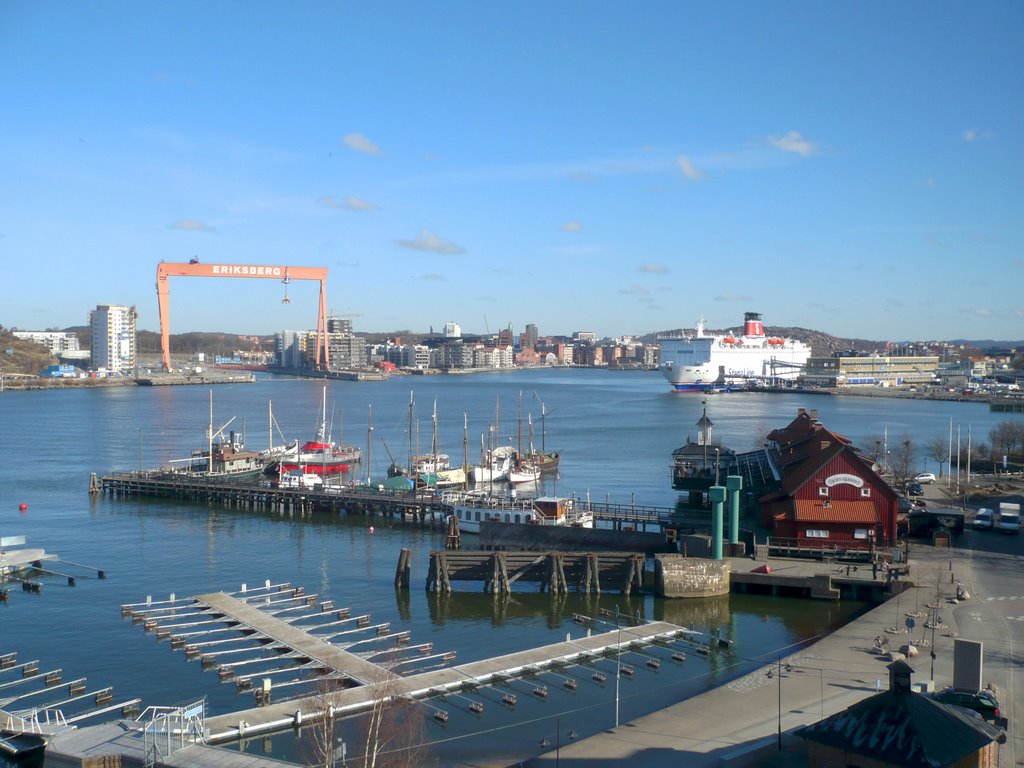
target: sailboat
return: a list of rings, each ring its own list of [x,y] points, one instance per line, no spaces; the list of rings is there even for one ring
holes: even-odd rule
[[[189,458],[171,460],[172,473],[185,473],[210,479],[243,480],[257,476],[263,469],[263,460],[259,453],[245,450],[241,436],[232,430],[225,440],[225,430],[235,420],[235,416],[215,431],[213,425],[213,394],[211,389],[209,400],[209,424],[207,428],[207,448],[194,450]]]
[[[546,447],[546,420],[550,414],[546,411],[545,404],[541,400],[541,433],[542,443],[540,451],[535,450],[533,439],[533,430],[532,413],[529,417],[530,435],[529,452],[523,456],[522,463],[530,465],[537,468],[541,475],[549,475],[557,473],[560,457],[560,452],[547,452]]]
[[[277,462],[267,465],[266,474],[275,475],[284,474],[297,470],[305,474],[314,474],[323,477],[346,473],[351,470],[351,465],[360,461],[362,454],[360,449],[353,445],[338,445],[332,442],[327,432],[326,415],[326,385],[323,390],[322,412],[316,438],[282,454]]]

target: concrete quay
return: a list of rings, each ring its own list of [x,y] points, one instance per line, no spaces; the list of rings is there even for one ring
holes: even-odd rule
[[[562,734],[558,748],[526,763],[532,768],[545,768],[565,763],[573,768],[603,768],[610,765],[630,764],[653,768],[716,766],[807,766],[803,740],[791,734],[797,729],[838,712],[888,686],[887,657],[874,652],[875,637],[885,637],[894,651],[906,643],[905,616],[935,600],[937,589],[941,592],[939,615],[949,625],[934,632],[936,660],[928,658],[932,631],[924,629],[925,618],[918,618],[913,635],[921,654],[908,660],[915,670],[914,685],[933,680],[936,688],[948,687],[952,680],[953,640],[958,636],[978,640],[979,626],[996,626],[991,606],[1006,598],[985,596],[975,564],[978,552],[911,545],[911,565],[918,584],[816,642],[718,688],[583,740],[571,741]],[[985,681],[997,685],[1001,707],[1010,722],[1007,742],[999,750],[999,768],[1013,768],[1024,755],[1024,740],[1021,736],[1024,703],[1014,685],[1014,667],[1020,667],[1013,653],[1013,628],[1008,636],[986,638]],[[1016,554],[1009,560],[1020,594],[1024,596],[1024,558]],[[972,598],[957,605],[951,600],[957,580],[963,582]],[[886,633],[899,627],[903,634]]]

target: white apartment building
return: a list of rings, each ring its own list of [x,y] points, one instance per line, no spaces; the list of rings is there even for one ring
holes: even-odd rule
[[[105,369],[112,372],[131,373],[136,369],[136,324],[137,312],[135,306],[111,305],[98,305],[96,309],[89,312],[89,321],[92,335],[90,365],[95,369]]]
[[[79,352],[79,341],[77,335],[71,332],[41,331],[14,331],[13,335],[17,338],[31,341],[46,346],[54,355],[65,352]]]

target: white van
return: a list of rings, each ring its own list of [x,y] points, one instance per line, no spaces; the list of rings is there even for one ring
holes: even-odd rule
[[[972,525],[975,530],[988,530],[994,528],[994,514],[993,510],[985,508],[979,508],[974,516]]]
[[[1018,535],[1020,528],[1020,504],[1001,503],[998,514],[995,519],[995,529],[1002,533]]]

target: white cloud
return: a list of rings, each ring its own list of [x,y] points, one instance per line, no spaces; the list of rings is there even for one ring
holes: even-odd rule
[[[562,225],[561,230],[564,232],[578,232],[583,229],[582,224],[576,221],[569,221]]]
[[[467,252],[464,248],[439,236],[427,228],[422,228],[414,240],[399,240],[398,243],[401,247],[413,250],[435,253],[445,255],[458,255]]]
[[[691,160],[685,155],[679,155],[676,159],[676,164],[684,175],[689,179],[694,180],[702,178],[704,174],[694,166]]]
[[[1013,312],[1014,315],[1020,317],[1024,317],[1024,307],[1020,308],[1016,308]]]
[[[714,301],[729,302],[745,302],[753,300],[750,296],[740,295],[731,292],[727,292],[715,297]]]
[[[970,143],[980,140],[988,140],[992,138],[992,132],[985,130],[981,130],[974,128],[967,128],[962,133],[963,142]]]
[[[352,149],[359,152],[371,155],[377,155],[381,153],[380,147],[374,142],[364,135],[360,133],[348,133],[342,139],[342,143]]]
[[[974,311],[976,315],[982,317],[991,317],[993,313],[990,309],[986,308],[978,308]]]
[[[330,195],[325,195],[320,198],[319,202],[324,205],[331,208],[362,212],[378,209],[377,205],[371,202],[363,200],[354,196],[347,196],[343,201],[339,201]]]
[[[813,143],[805,139],[798,131],[790,131],[782,136],[768,138],[771,145],[784,152],[796,153],[806,157],[814,154],[817,150],[817,146]]]
[[[216,228],[202,221],[191,219],[178,219],[169,226],[170,228],[184,231],[205,232],[215,232]]]
[[[654,274],[666,274],[670,271],[666,266],[658,263],[649,262],[640,265],[639,270],[642,272]]]

